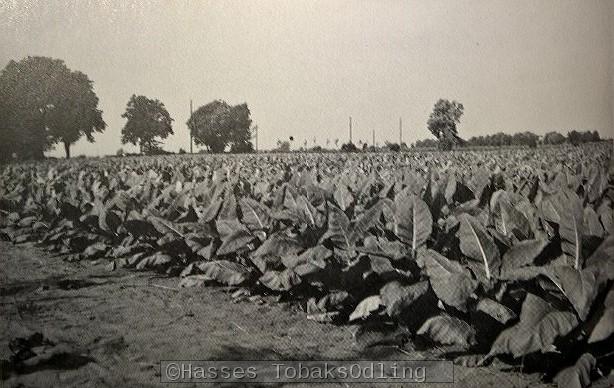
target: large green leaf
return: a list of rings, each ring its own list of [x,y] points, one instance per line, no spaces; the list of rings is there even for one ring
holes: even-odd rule
[[[551,266],[546,274],[558,286],[568,299],[575,309],[581,319],[585,320],[591,308],[592,304],[600,290],[601,283],[597,273],[589,269],[579,271],[573,268],[566,266]]]
[[[534,264],[534,261],[548,244],[548,240],[525,240],[513,245],[503,256],[501,268],[501,277],[506,277],[506,274],[510,273],[514,270],[522,267]]]
[[[483,312],[489,315],[501,323],[504,324],[516,318],[516,314],[512,310],[500,303],[488,298],[483,298],[476,304],[476,310]]]
[[[602,279],[614,280],[614,235],[611,235],[604,240],[585,262],[585,267],[599,274]]]
[[[214,282],[229,286],[237,286],[242,284],[250,278],[251,274],[251,269],[238,263],[225,260],[217,260],[215,261],[206,261],[193,263],[190,268],[184,269],[183,283],[179,283],[181,287],[188,287],[197,285],[201,285],[208,282]]]
[[[239,203],[242,215],[242,220],[252,231],[257,230],[262,230],[268,228],[270,211],[265,205],[251,198],[246,197],[241,199]]]
[[[296,238],[285,235],[284,233],[279,232],[270,236],[258,249],[253,252],[253,256],[260,257],[268,256],[281,257],[289,255],[297,254],[304,250],[304,249],[300,243]]]
[[[403,285],[397,281],[390,281],[380,289],[381,304],[384,305],[389,316],[395,318],[397,317],[416,300],[428,291],[428,282],[424,281],[411,285]]]
[[[512,204],[507,201],[501,201],[500,205],[501,213],[501,226],[502,224],[501,232],[506,236],[514,235],[520,239],[525,239],[531,237],[531,226],[528,220],[523,213],[516,209]]]
[[[597,208],[597,212],[602,225],[606,233],[611,235],[614,234],[614,213],[613,209],[609,206],[609,202],[605,201]]]
[[[563,252],[568,258],[568,263],[576,269],[581,269],[583,264],[582,249],[582,242],[584,234],[584,212],[581,199],[573,192],[569,190],[564,190],[554,195],[549,196],[542,204],[542,212],[545,219],[559,225],[559,233],[561,240],[561,248]]]
[[[340,209],[344,211],[348,209],[354,202],[354,198],[352,194],[349,190],[347,186],[343,184],[337,186],[333,196],[336,202]]]
[[[362,213],[358,217],[351,225],[351,232],[350,239],[355,243],[364,239],[368,234],[369,229],[376,225],[381,215],[384,203],[380,200]]]
[[[599,218],[599,216],[592,207],[588,206],[589,207],[584,208],[584,225],[585,235],[590,236],[603,237],[604,229]]]
[[[349,317],[350,322],[360,319],[365,319],[370,316],[373,312],[377,311],[382,305],[382,300],[380,295],[374,295],[366,298],[361,301],[356,307]]]
[[[595,343],[609,338],[614,332],[614,285],[608,293],[604,301],[602,310],[600,311],[600,315],[596,323],[592,329],[587,343]]]
[[[498,275],[501,264],[501,260],[499,251],[491,236],[478,220],[468,214],[462,214],[459,216],[460,222],[460,227],[458,233],[458,237],[460,241],[460,247],[463,254],[482,265],[486,278],[490,280],[493,277]]]
[[[328,230],[322,239],[328,238],[338,247],[344,249],[354,249],[357,243],[368,236],[368,231],[371,227],[375,226],[381,214],[384,202],[380,201],[374,205],[367,209],[352,223],[345,213],[335,206],[329,206],[329,215]]]
[[[429,337],[434,341],[446,345],[456,345],[466,349],[476,344],[476,330],[463,320],[447,315],[439,315],[428,319],[417,331],[417,335],[425,335]]]
[[[523,303],[520,316],[520,321],[513,326],[501,332],[492,345],[489,356],[493,356],[501,354],[511,354],[515,357],[519,357],[536,352],[549,350],[555,339],[568,333],[577,326],[578,321],[574,313],[563,311],[558,311],[548,303],[536,295],[528,293]]]
[[[596,367],[597,361],[594,356],[589,353],[585,353],[579,358],[575,364],[562,370],[555,376],[553,380],[556,384],[558,388],[583,388],[588,387],[591,383],[591,374]]]
[[[423,262],[424,262],[429,281],[437,297],[445,303],[465,312],[467,302],[472,293],[476,290],[478,283],[471,275],[471,273],[459,263],[448,259],[440,254],[432,250],[426,250],[421,256]]]
[[[417,196],[404,191],[395,197],[395,206],[396,210],[394,215],[395,219],[394,232],[401,241],[409,245],[414,252],[425,245],[432,232],[433,220],[427,204]]]
[[[244,229],[238,229],[233,232],[224,239],[221,246],[218,249],[216,253],[219,256],[227,255],[233,253],[237,252],[244,249],[249,243],[255,240],[255,236],[248,231]]]
[[[354,240],[355,235],[352,235],[352,230],[349,219],[345,213],[342,210],[335,206],[329,206],[328,219],[328,230],[323,238],[328,238],[337,246],[343,249],[349,249],[354,246],[355,242]]]
[[[267,271],[259,278],[259,282],[268,288],[274,291],[287,291],[291,289],[302,282],[301,278],[291,269],[286,269],[282,271]]]

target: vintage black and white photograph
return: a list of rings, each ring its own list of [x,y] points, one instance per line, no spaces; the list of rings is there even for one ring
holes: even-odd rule
[[[614,388],[614,0],[0,0],[0,387],[385,387]]]

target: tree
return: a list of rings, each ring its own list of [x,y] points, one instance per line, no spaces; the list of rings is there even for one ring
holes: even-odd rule
[[[450,143],[454,144],[460,142],[456,125],[460,123],[460,118],[463,114],[464,108],[462,104],[455,101],[450,101],[446,99],[439,99],[435,104],[432,112],[427,122],[427,126],[429,130],[440,142],[443,140],[446,149]]]
[[[539,136],[527,131],[528,132],[517,133],[512,136],[511,142],[513,145],[524,146],[528,146],[532,148],[536,148],[539,138]]]
[[[423,140],[419,140],[415,142],[415,147],[418,148],[433,148],[437,147],[437,141],[434,139],[425,139]]]
[[[400,152],[401,148],[401,147],[399,144],[392,142],[385,141],[385,146],[390,150],[388,151],[396,152]]]
[[[1,150],[4,154],[5,147],[25,158],[44,158],[44,152],[58,142],[63,142],[67,158],[70,158],[70,146],[85,135],[88,141],[94,142],[93,134],[104,130],[106,126],[102,118],[102,113],[98,108],[98,99],[93,90],[93,82],[82,72],[70,70],[62,60],[45,57],[28,57],[18,62],[10,61],[0,74],[0,128],[4,145]]]
[[[173,120],[162,102],[156,99],[150,99],[145,96],[139,95],[140,96],[132,95],[127,104],[126,110],[122,117],[128,119],[122,130],[122,144],[129,143],[135,145],[139,144],[140,153],[152,153],[157,151],[160,143],[156,138],[166,139],[168,135],[173,134],[172,125]]]
[[[218,153],[224,152],[227,146],[230,145],[233,152],[250,152],[254,149],[251,140],[251,125],[250,112],[246,103],[234,106],[232,106],[221,100],[216,100],[197,109],[188,120],[187,124],[191,131],[196,144],[204,146],[211,152]]]
[[[346,143],[342,144],[341,149],[341,151],[346,152],[357,152],[358,150],[358,148],[351,142]]]
[[[278,152],[282,152],[286,153],[290,152],[290,143],[289,141],[285,141],[277,140],[277,148],[273,151]]]
[[[544,139],[543,140],[544,144],[557,145],[565,143],[566,139],[564,135],[555,131],[551,132],[549,132],[544,135]]]
[[[250,112],[246,102],[235,106],[230,109],[231,126],[229,133],[229,143],[231,147],[231,152],[236,153],[249,153],[254,152],[254,147],[251,141],[251,129],[250,129],[252,121],[250,118]]]

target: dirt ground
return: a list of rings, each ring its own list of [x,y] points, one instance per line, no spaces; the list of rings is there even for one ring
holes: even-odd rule
[[[304,359],[367,359],[376,360],[437,359],[437,352],[413,352],[392,347],[362,348],[355,343],[350,327],[316,323],[308,320],[297,306],[266,300],[264,305],[248,301],[233,303],[228,289],[209,287],[203,288],[177,289],[178,279],[157,276],[149,272],[109,271],[103,262],[68,263],[31,245],[15,245],[0,241],[0,359],[10,358],[9,340],[39,332],[56,344],[62,344],[68,351],[60,358],[20,372],[4,370],[0,385],[8,387],[75,387],[122,386],[139,387],[161,386],[159,360],[180,359],[245,359]],[[539,382],[539,375],[502,371],[503,365],[484,368],[467,368],[455,366],[455,386],[525,387],[534,386]],[[329,388],[338,385],[326,384]]]

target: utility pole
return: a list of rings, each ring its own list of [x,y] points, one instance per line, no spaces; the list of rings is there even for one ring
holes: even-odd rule
[[[190,132],[190,154],[194,153],[193,152],[193,139],[192,130],[193,129],[189,128]],[[190,118],[192,118],[193,110],[193,104],[191,99],[190,101]]]
[[[349,120],[349,142],[352,143],[352,118],[350,115]]]
[[[257,124],[254,128],[255,132],[255,145],[256,153],[258,153],[258,127]]]
[[[375,130],[372,130],[372,144],[374,148],[375,146]]]
[[[399,121],[399,147],[402,144],[403,140],[402,122],[402,118],[400,116]]]

